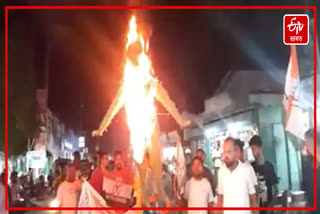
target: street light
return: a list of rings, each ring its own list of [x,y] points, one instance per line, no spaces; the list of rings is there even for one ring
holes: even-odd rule
[[[85,137],[81,136],[79,138],[79,147],[81,148],[85,147]]]

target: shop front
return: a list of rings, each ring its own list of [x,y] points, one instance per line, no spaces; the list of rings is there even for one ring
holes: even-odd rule
[[[199,129],[187,130],[185,132],[185,137],[191,141],[192,155],[194,156],[197,149],[203,149],[206,153],[206,164],[209,168],[217,170],[220,166],[221,162],[222,149],[224,140],[228,137],[232,137],[238,139],[240,139],[245,142],[245,152],[248,160],[254,160],[250,149],[248,143],[251,137],[259,134],[256,113],[257,112],[255,107],[250,107],[239,111],[238,111],[228,115],[221,116],[218,118],[208,121],[205,125],[203,130]]]

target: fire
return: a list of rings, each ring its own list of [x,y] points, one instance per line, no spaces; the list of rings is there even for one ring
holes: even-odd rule
[[[129,31],[127,35],[127,41],[126,45],[127,55],[124,70],[124,75],[123,90],[125,102],[125,108],[127,117],[127,121],[130,132],[130,141],[133,151],[134,160],[140,163],[142,162],[146,146],[151,142],[151,138],[156,124],[156,109],[154,105],[154,99],[156,95],[157,84],[157,80],[153,75],[152,63],[147,54],[147,48],[148,44],[139,31],[138,33],[138,28],[135,16],[132,17],[129,23]]]
[[[102,136],[104,131],[106,131],[115,115],[119,112],[119,111],[124,105],[127,116],[127,121],[130,132],[130,140],[133,151],[133,157],[136,162],[141,163],[147,146],[154,160],[158,159],[158,162],[153,162],[155,165],[160,163],[160,146],[158,141],[159,129],[157,127],[156,109],[154,105],[154,100],[157,99],[177,122],[181,128],[188,126],[191,122],[182,116],[179,112],[173,101],[170,98],[167,92],[160,82],[154,77],[153,72],[154,74],[151,61],[148,55],[148,41],[144,38],[143,34],[139,32],[135,16],[133,16],[129,23],[129,31],[127,35],[126,52],[126,59],[124,69],[124,74],[123,83],[119,89],[112,103],[104,117],[98,129],[92,132],[92,136]],[[161,177],[161,169],[157,174]],[[161,166],[154,166],[154,168],[161,168]],[[150,140],[154,138],[152,142]]]

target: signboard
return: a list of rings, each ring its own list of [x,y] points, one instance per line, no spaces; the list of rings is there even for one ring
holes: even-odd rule
[[[103,189],[107,203],[113,206],[125,207],[129,207],[132,202],[133,196],[133,186],[129,185],[117,180],[113,180],[108,178],[104,178],[103,185]]]
[[[79,136],[79,148],[84,148],[85,146],[85,137],[81,136],[80,138]]]
[[[30,168],[37,169],[41,168],[45,168],[45,165],[47,160],[46,156],[46,152],[44,151],[29,151],[26,156],[27,158],[27,167]]]

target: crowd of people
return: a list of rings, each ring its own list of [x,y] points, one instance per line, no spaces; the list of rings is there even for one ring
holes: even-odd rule
[[[147,152],[142,163],[138,168],[140,174],[142,194],[142,207],[243,207],[247,208],[264,207],[272,207],[278,193],[277,186],[279,179],[276,174],[273,165],[263,157],[263,144],[259,136],[255,136],[248,142],[255,158],[255,162],[249,163],[246,159],[244,149],[244,142],[238,139],[228,138],[223,143],[222,164],[216,177],[205,165],[205,150],[198,149],[190,165],[186,166],[186,176],[185,183],[181,185],[177,184],[177,179],[175,175],[168,171],[168,167],[164,163],[162,167],[162,182],[164,195],[160,196],[154,184],[153,170],[150,166]],[[136,175],[131,163],[125,161],[125,156],[120,150],[114,153],[112,162],[106,153],[99,153],[96,158],[94,167],[88,176],[84,177],[80,167],[81,158],[79,152],[73,153],[73,161],[65,166],[55,166],[54,173],[50,173],[49,177],[40,176],[38,180],[34,185],[31,169],[29,174],[20,178],[16,172],[10,173],[9,192],[9,205],[13,207],[20,207],[24,205],[21,198],[35,197],[39,200],[43,200],[48,195],[52,195],[56,198],[54,206],[61,207],[77,207],[83,183],[88,182],[102,198],[106,200],[108,205],[116,207],[129,207],[135,206],[137,198],[134,189]],[[188,214],[235,214],[258,214],[260,210],[241,210],[237,211],[231,210],[189,210]],[[319,135],[314,136],[312,129],[306,133],[303,148],[311,158],[311,166],[314,153],[314,142],[319,146]],[[313,207],[313,180],[304,181],[303,187],[306,191],[307,199],[307,206]],[[4,181],[5,177],[4,172],[1,176],[0,189],[0,209],[4,210]],[[129,192],[117,197],[115,193],[120,185],[127,185]],[[59,212],[63,214],[76,213],[73,209]],[[317,162],[320,163],[320,153],[317,157]],[[311,179],[313,175],[304,177]],[[260,213],[267,213],[267,211],[260,211]],[[265,185],[265,189],[260,187]]]

